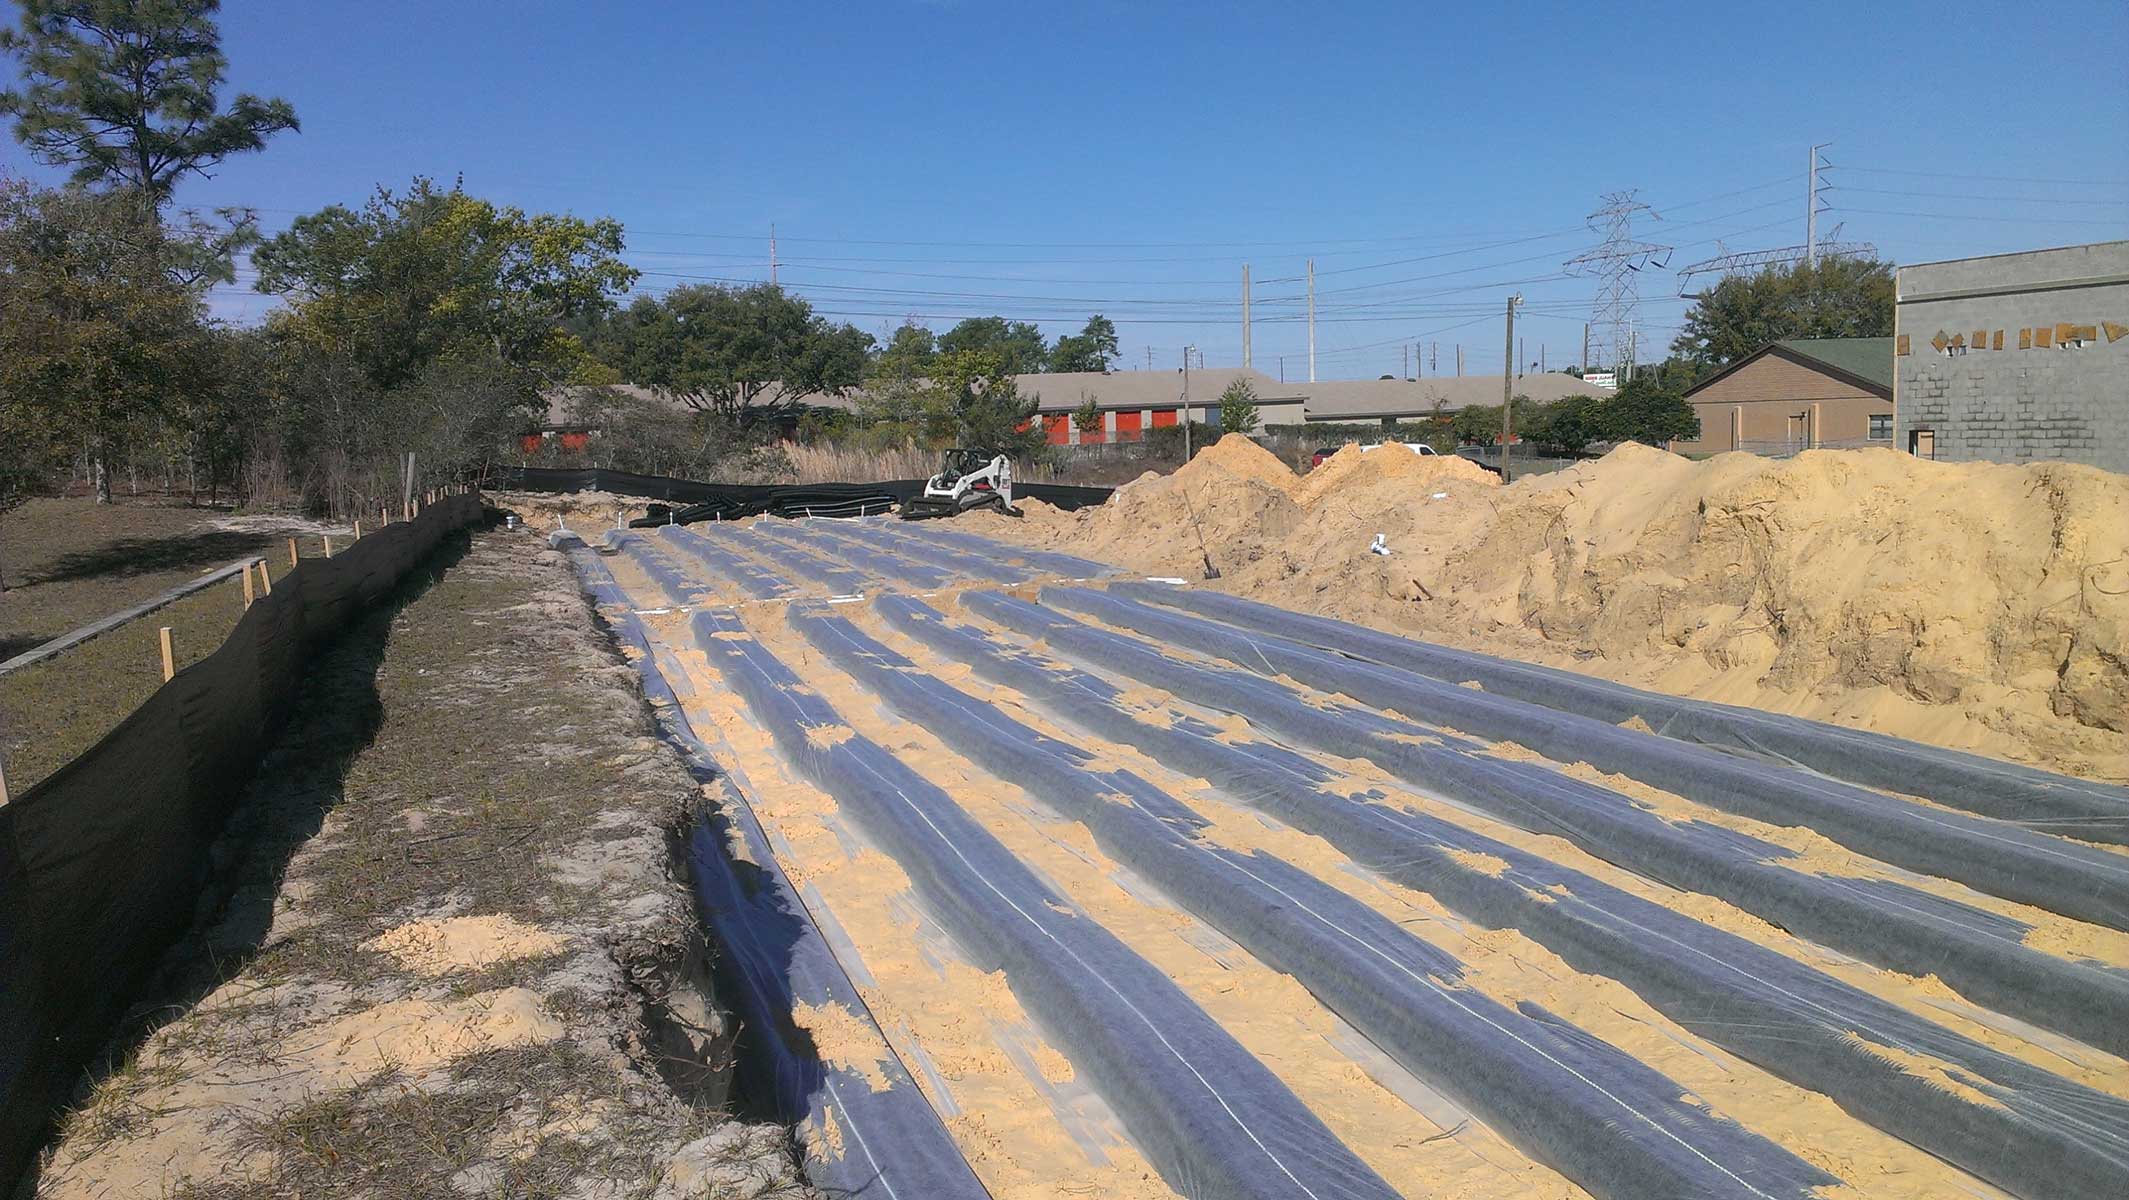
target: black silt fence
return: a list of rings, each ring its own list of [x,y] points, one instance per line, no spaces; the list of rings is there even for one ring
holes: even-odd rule
[[[0,1181],[12,1181],[29,1169],[50,1122],[164,953],[189,926],[209,870],[209,852],[263,752],[290,712],[305,664],[358,613],[390,591],[449,534],[481,518],[480,497],[462,493],[429,506],[413,519],[379,528],[331,558],[305,559],[256,600],[218,650],[180,671],[98,743],[0,810]]]

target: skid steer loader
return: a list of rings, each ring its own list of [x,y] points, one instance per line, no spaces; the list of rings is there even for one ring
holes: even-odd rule
[[[1014,518],[1023,515],[1012,503],[1012,469],[1010,456],[997,450],[978,448],[954,448],[946,451],[941,471],[927,480],[922,494],[903,502],[899,515],[906,520],[954,516],[977,508],[990,507]]]

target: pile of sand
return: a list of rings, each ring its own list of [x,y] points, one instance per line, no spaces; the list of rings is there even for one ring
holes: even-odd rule
[[[564,938],[498,913],[433,920],[417,920],[401,924],[362,944],[363,948],[389,954],[406,968],[427,977],[482,970],[499,963],[559,953],[568,944]]]
[[[516,513],[527,526],[541,533],[547,533],[562,525],[580,532],[594,533],[645,516],[649,502],[643,498],[591,490],[572,493],[496,491],[483,492],[484,498],[491,507]]]
[[[1809,715],[2110,779],[2129,779],[2129,477],[2071,464],[2004,465],[1931,463],[1889,450],[1814,451],[1783,461],[1730,453],[1700,463],[1634,444],[1592,462],[1509,485],[1464,460],[1349,448],[1300,478],[1247,440],[1229,436],[1171,477],[1141,477],[1102,508],[985,522],[982,532],[1042,544],[1156,574],[1201,579],[1206,557],[1222,572],[1214,587],[1301,609],[1675,692]],[[1380,532],[1392,554],[1368,552]]]

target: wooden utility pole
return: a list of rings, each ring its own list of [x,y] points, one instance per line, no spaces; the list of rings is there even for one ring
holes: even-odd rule
[[[1195,347],[1185,346],[1183,353],[1182,378],[1182,421],[1183,425],[1184,455],[1183,460],[1186,465],[1190,461],[1192,453],[1192,419],[1189,386],[1190,354]]]
[[[1523,300],[1518,292],[1507,300],[1504,352],[1503,404],[1500,465],[1503,483],[1510,482],[1510,445],[1513,434],[1512,409],[1515,346],[1514,326],[1516,309]]]

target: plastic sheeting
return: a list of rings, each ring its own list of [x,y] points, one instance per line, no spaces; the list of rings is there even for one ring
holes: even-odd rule
[[[1115,706],[1079,699],[1101,681],[1086,673],[1023,671],[995,676],[1105,736],[1131,741],[1167,763],[1201,772],[1224,790],[1326,840],[1360,864],[1422,891],[1488,928],[1516,928],[1582,971],[1618,979],[1681,1026],[1800,1086],[1825,1094],[1858,1118],[2029,1200],[2129,1195],[2129,1103],[2068,1081],[1841,982],[1785,955],[1437,817],[1340,795],[1324,787],[1330,771],[1276,745],[1237,748],[1248,760],[1206,749],[1217,731],[1201,722],[1177,724],[1184,735],[1150,743],[1152,729]],[[1364,709],[1320,710],[1305,703],[1288,687],[1249,673],[1187,664],[1140,641],[1099,630],[1005,595],[973,592],[962,599],[969,610],[1047,643],[1053,651],[1238,714],[1290,741],[1342,756],[1373,759],[1427,792],[1441,782],[1417,760],[1385,755],[1383,746],[1427,747],[1382,739],[1354,722]],[[1468,769],[1502,796],[1512,797],[1531,786],[1527,765],[1469,756]],[[1932,1060],[1982,1098],[1974,1101],[1904,1068],[1873,1047]],[[881,613],[921,639],[936,621],[906,619],[908,599],[879,600]],[[1508,865],[1496,875],[1458,863],[1453,850],[1486,854]],[[1429,740],[1432,731],[1405,725],[1404,737]]]
[[[970,580],[1009,584],[1025,582],[1032,578],[1031,572],[1000,559],[966,551],[928,540],[920,529],[904,536],[888,532],[881,524],[868,521],[830,521],[812,527],[847,545],[856,542],[935,566]]]
[[[1444,647],[1199,589],[1119,584],[1120,594],[1196,611],[1212,617],[1454,683],[1478,681],[1489,693],[1617,724],[1638,717],[1663,736],[1800,765],[1838,779],[1904,793],[2035,829],[2095,841],[2129,844],[2129,788],[2099,783],[1871,732],[1758,710],[1652,693],[1570,672]]]
[[[264,750],[289,714],[306,661],[365,607],[386,594],[448,534],[481,518],[482,502],[474,495],[450,495],[412,520],[385,525],[329,558],[305,559],[251,606],[219,649],[177,674],[97,744],[0,810],[0,1184],[28,1169],[51,1114],[64,1101],[166,949],[189,925],[209,871],[209,851]]]
[[[924,490],[923,479],[796,485],[722,484],[601,469],[555,469],[522,467],[505,470],[491,483],[495,488],[562,493],[596,490],[686,505],[673,517],[681,523],[716,520],[732,521],[765,514],[783,517],[825,516],[850,517],[881,513]],[[1068,510],[1105,503],[1114,489],[1050,484],[1015,484],[1015,493]],[[645,518],[640,525],[663,523]]]
[[[939,545],[956,548],[983,556],[988,559],[1023,564],[1038,574],[1080,579],[1093,579],[1121,573],[1119,568],[1058,552],[1039,550],[945,527],[936,521],[920,529],[912,529],[899,522],[880,521],[875,524],[890,535],[905,539],[925,539]]]
[[[837,617],[793,611],[791,624],[842,669],[976,764],[1017,783],[1090,830],[1100,847],[1273,968],[1290,975],[1415,1074],[1454,1098],[1536,1159],[1554,1166],[1597,1196],[1629,1200],[1652,1196],[1805,1197],[1836,1178],[1682,1096],[1687,1089],[1530,1001],[1508,1007],[1461,983],[1462,964],[1355,899],[1273,855],[1240,853],[1198,840],[1202,818],[1136,773],[1101,767],[1090,753],[1015,722],[990,705],[946,684]]]
[[[712,762],[662,672],[652,644],[604,562],[575,535],[557,534],[553,541],[568,553],[583,583],[622,642],[635,650],[635,665],[662,731],[687,757],[698,778],[721,792],[723,804],[699,810],[688,848],[691,887],[716,949],[722,1000],[733,1005],[742,1021],[741,1070],[752,1094],[769,1096],[785,1119],[808,1124],[818,1134],[806,1144],[808,1180],[835,1195],[899,1197],[905,1200],[978,1200],[988,1195],[877,1025],[783,870],[749,804]],[[823,1063],[791,1014],[796,1003],[838,1007],[854,1015],[880,1043],[873,1058],[885,1077],[881,1088],[857,1072]],[[752,866],[742,867],[729,858],[726,837],[738,833]],[[831,1118],[845,1148],[840,1156],[830,1155],[826,1130]]]
[[[1510,792],[1493,785],[1495,769],[1474,760],[1475,744],[1417,747],[1396,739],[1411,728],[1363,712],[1347,720],[1352,733],[1375,740],[1371,755],[1505,821],[1567,838],[1598,857],[1675,886],[1714,895],[1808,938],[1910,975],[1935,974],[1972,999],[2118,1054],[2129,1054],[2129,975],[2026,948],[2020,939],[2031,927],[1891,880],[1867,880],[1795,869],[1782,862],[1791,852],[1756,838],[1699,821],[1671,822],[1611,790],[1530,764],[1512,764],[1519,785]],[[1086,590],[1050,588],[1042,593],[1044,604],[1079,611],[1162,642],[1187,647],[1440,725],[1519,743],[1563,761],[1592,763],[1728,810],[1835,835],[1821,814],[1853,815],[1838,840],[1881,859],[1922,867],[1942,859],[1959,869],[1970,856],[2012,866],[1948,873],[1974,882],[1995,882],[2000,871],[2022,868],[2032,875],[2005,889],[2085,917],[2129,912],[2129,858],[1975,818],[1931,810],[1801,772],[1746,760],[1349,659]]]
[[[1267,1070],[1162,974],[1037,878],[946,794],[862,735],[815,746],[807,730],[842,725],[836,712],[753,639],[729,611],[699,611],[692,617],[697,646],[747,704],[788,759],[828,793],[907,874],[919,899],[982,969],[1001,969],[1021,1002],[1131,1129],[1135,1142],[1171,1185],[1188,1197],[1221,1198],[1390,1200],[1395,1195]]]

